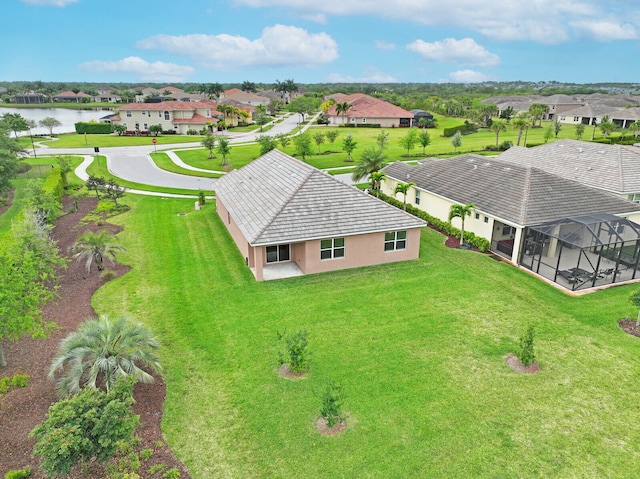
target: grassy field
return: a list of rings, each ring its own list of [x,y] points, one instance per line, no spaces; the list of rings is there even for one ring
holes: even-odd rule
[[[173,135],[162,135],[157,137],[143,136],[138,137],[134,136],[103,135],[95,134],[87,134],[85,142],[85,136],[73,133],[57,135],[57,139],[48,140],[38,140],[52,148],[70,148],[135,146],[153,145],[152,139],[156,138],[158,147],[168,144],[189,143],[199,143],[203,140],[201,136]]]
[[[158,167],[164,170],[185,175],[210,178],[217,178],[223,175],[217,173],[212,173],[199,171],[195,171],[183,168],[175,164],[166,153],[162,152],[151,153],[150,156]],[[212,160],[209,160],[208,169],[215,169],[215,167],[212,163]],[[217,168],[222,169],[222,166]]]
[[[637,405],[640,387],[639,339],[624,334],[615,323],[618,318],[636,313],[627,299],[634,287],[619,287],[574,299],[517,269],[478,253],[444,248],[442,236],[430,230],[423,231],[420,260],[257,284],[209,202],[199,213],[191,211],[191,201],[133,196],[125,197],[133,210],[113,220],[126,226],[120,237],[128,251],[120,257],[134,269],[123,277],[108,283],[92,299],[98,313],[127,314],[150,325],[162,340],[168,394],[162,423],[167,439],[196,479],[272,477],[307,478],[539,478],[633,477],[640,468],[640,409]],[[313,354],[310,372],[305,379],[288,380],[277,375],[277,331],[308,331]],[[319,436],[313,425],[320,412],[320,394],[331,379],[344,386],[347,431],[336,437]],[[536,347],[542,370],[538,375],[523,376],[508,369],[502,356],[517,349],[519,336],[530,322],[537,328]]]

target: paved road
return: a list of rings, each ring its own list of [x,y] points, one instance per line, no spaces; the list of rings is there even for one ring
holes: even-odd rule
[[[133,182],[155,186],[197,190],[210,190],[215,189],[215,179],[201,178],[169,172],[158,168],[148,155],[154,151],[152,144],[147,146],[117,147],[101,148],[100,154],[106,156],[108,169],[116,177]],[[284,133],[289,133],[298,126],[299,115],[293,114],[276,124],[267,132],[232,133],[227,135],[231,144],[241,144],[253,142],[262,134],[273,136]],[[46,147],[40,150],[40,154],[53,155],[71,154],[78,155],[95,155],[93,148],[58,149]],[[165,150],[202,147],[200,142],[167,145],[161,145],[161,149]],[[86,176],[86,167],[90,164],[85,161],[82,168],[78,170],[80,174]],[[198,170],[196,167],[188,169]]]

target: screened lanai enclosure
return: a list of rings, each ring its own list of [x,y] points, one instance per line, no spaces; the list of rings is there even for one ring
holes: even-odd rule
[[[623,218],[608,213],[568,218],[525,228],[519,264],[548,279],[564,287],[573,291],[640,278],[638,267],[640,252],[640,225]]]

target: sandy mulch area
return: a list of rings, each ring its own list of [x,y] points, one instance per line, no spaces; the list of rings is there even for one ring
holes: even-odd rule
[[[0,396],[0,474],[30,466],[33,472],[30,477],[38,479],[46,477],[38,468],[39,460],[31,455],[35,440],[27,436],[30,431],[45,419],[49,406],[57,400],[53,383],[47,379],[47,372],[60,340],[74,330],[83,320],[97,316],[91,305],[91,296],[104,282],[95,269],[88,275],[83,262],[70,261],[67,268],[62,271],[57,301],[47,304],[43,310],[43,319],[57,323],[58,328],[46,340],[22,339],[16,342],[2,341],[9,366],[0,370],[0,377],[27,374],[31,377],[26,388],[14,388],[7,394]],[[167,469],[176,468],[181,472],[182,479],[190,477],[187,470],[176,458],[165,442],[160,427],[166,390],[165,384],[159,377],[153,385],[137,384],[134,391],[135,413],[141,416],[137,436],[141,439],[139,449],[151,449],[155,452],[150,459],[143,461],[139,473],[141,478],[161,477],[162,473],[151,475],[147,472],[152,465],[165,464]],[[97,202],[93,197],[80,200],[78,212],[67,213],[56,221],[53,236],[62,254],[67,255],[68,248],[73,244],[78,235],[88,230],[96,231],[106,229],[116,234],[121,227],[108,224],[79,226],[80,219],[96,207]],[[81,473],[76,467],[68,477],[75,479],[83,478],[104,477],[104,467],[93,464],[87,471]],[[119,277],[127,272],[130,267],[106,262],[105,268],[112,269]],[[64,207],[67,212],[71,201],[65,197]]]
[[[535,374],[540,371],[540,367],[538,363],[534,363],[527,365],[522,364],[516,355],[512,353],[508,353],[504,358],[507,365],[512,369],[517,372],[524,374]]]

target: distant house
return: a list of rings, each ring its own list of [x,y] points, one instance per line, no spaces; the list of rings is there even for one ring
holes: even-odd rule
[[[91,96],[83,92],[74,93],[73,91],[66,91],[53,96],[53,102],[75,102],[80,103],[86,100],[84,99],[91,100]]]
[[[375,198],[277,150],[273,150],[238,170],[234,171],[216,181],[216,207],[218,214],[255,277],[260,281],[286,276],[324,272],[415,259],[419,257],[420,239],[420,228],[426,225],[423,221]]]
[[[102,91],[94,95],[92,99],[93,101],[98,102],[118,103],[122,101],[122,99],[119,95],[106,91]]]
[[[343,124],[350,124],[354,126],[369,124],[378,125],[381,127],[410,127],[414,117],[413,113],[410,112],[383,100],[378,99],[365,94],[358,93],[350,95],[335,94],[331,96],[339,103],[348,102],[349,108],[347,112],[338,114],[337,106],[333,105],[327,112],[327,114],[330,124],[338,125]]]
[[[17,94],[12,97],[11,100],[12,103],[23,104],[40,104],[48,102],[48,97],[41,93],[28,92],[28,93]]]
[[[270,98],[265,97],[249,92],[245,92],[238,89],[234,89],[233,93],[225,92],[224,100],[225,104],[232,100],[245,105],[257,106],[260,105],[267,106],[271,102]]]
[[[529,165],[520,166],[513,163],[475,155],[465,155],[448,159],[426,159],[415,165],[397,162],[385,167],[386,178],[381,191],[392,197],[398,182],[414,182],[407,195],[407,202],[446,222],[453,204],[475,204],[473,215],[465,220],[465,229],[490,241],[491,251],[568,289],[579,289],[640,278],[640,253],[635,246],[640,240],[640,205],[628,201]],[[453,225],[460,228],[460,218],[454,218]],[[571,272],[577,268],[581,270],[579,278]],[[613,269],[609,274],[600,273]]]
[[[164,131],[173,131],[178,134],[185,134],[192,129],[199,130],[205,127],[209,128],[218,122],[216,107],[216,103],[208,100],[197,102],[168,101],[156,103],[131,103],[120,107],[119,118],[114,117],[109,120],[115,124],[122,124],[130,131],[148,131],[150,125],[161,125]]]
[[[414,116],[414,117],[412,121],[412,126],[414,127],[418,127],[419,125],[420,119],[423,118],[428,121],[431,122],[434,120],[434,116],[432,114],[420,109],[409,110]]]

